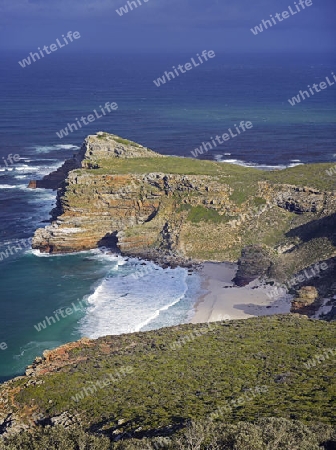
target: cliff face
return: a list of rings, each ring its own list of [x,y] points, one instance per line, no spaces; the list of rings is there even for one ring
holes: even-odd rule
[[[127,254],[154,258],[160,255],[170,258],[185,258],[236,261],[245,246],[255,244],[266,245],[280,258],[285,258],[297,271],[316,261],[335,256],[335,231],[336,203],[335,190],[316,188],[316,181],[309,187],[309,166],[302,166],[301,172],[281,171],[280,183],[278,173],[261,171],[224,164],[181,158],[164,157],[142,146],[106,133],[100,133],[87,138],[75,160],[80,169],[71,171],[57,194],[57,206],[53,212],[53,221],[51,225],[36,231],[32,247],[50,253],[77,251],[107,246]],[[292,184],[293,173],[300,184]]]

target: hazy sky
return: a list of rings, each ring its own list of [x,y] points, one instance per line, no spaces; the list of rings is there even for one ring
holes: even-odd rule
[[[72,50],[101,50],[146,52],[191,51],[207,50],[240,52],[277,51],[329,51],[335,49],[335,34],[336,0],[313,0],[313,5],[256,36],[249,30],[271,14],[281,13],[290,6],[295,9],[294,0],[147,0],[138,0],[142,5],[120,17],[115,10],[126,4],[128,0],[0,0],[0,48],[35,50],[38,46],[49,45],[68,31],[79,31],[82,37],[68,48]]]

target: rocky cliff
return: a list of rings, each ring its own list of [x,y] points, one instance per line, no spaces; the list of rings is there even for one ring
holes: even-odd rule
[[[70,171],[57,192],[57,206],[52,213],[52,224],[36,231],[32,247],[48,253],[78,251],[105,245],[126,254],[153,257],[159,255],[184,258],[220,260],[237,260],[243,247],[257,243],[267,246],[278,255],[299,255],[307,265],[319,259],[335,256],[335,234],[333,230],[336,210],[335,181],[329,179],[321,183],[324,167],[314,166],[314,178],[310,179],[311,168],[307,166],[284,171],[266,172],[231,165],[185,158],[164,157],[144,147],[116,136],[101,132],[87,138],[78,154],[72,159],[78,168]]]

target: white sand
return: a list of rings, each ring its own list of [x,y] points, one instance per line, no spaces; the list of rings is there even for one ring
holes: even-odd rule
[[[204,279],[203,288],[208,292],[200,298],[198,302],[195,306],[196,312],[190,323],[198,323],[211,322],[222,320],[244,319],[257,316],[280,314],[286,314],[290,312],[291,300],[292,297],[288,294],[270,298],[266,294],[273,289],[268,286],[262,286],[257,279],[245,287],[235,287],[231,281],[235,276],[237,269],[237,265],[228,263],[219,263],[205,262],[200,272]]]

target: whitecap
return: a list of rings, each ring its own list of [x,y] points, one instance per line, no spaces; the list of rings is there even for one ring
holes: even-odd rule
[[[223,163],[227,163],[241,166],[245,167],[249,167],[264,170],[282,170],[288,168],[294,167],[299,165],[303,165],[303,163],[299,162],[292,162],[289,164],[270,165],[266,164],[261,164],[250,162],[248,162],[236,159],[223,159],[222,160],[221,155],[216,155],[214,156],[218,156],[214,158],[219,162]]]
[[[27,187],[24,185],[14,185],[4,184],[0,184],[0,189],[22,189]]]
[[[74,252],[62,253],[51,253],[53,254],[48,253],[44,253],[37,249],[30,249],[29,252],[35,256],[38,257],[54,258],[58,258],[76,255],[81,254],[88,254],[91,252],[87,251]]]
[[[188,273],[186,269],[180,267],[173,269],[169,268],[164,269],[151,262],[143,262],[134,258],[125,259],[121,256],[109,255],[114,259],[108,274],[95,288],[93,293],[86,300],[88,305],[85,317],[81,319],[79,326],[80,333],[91,338],[97,338],[101,336],[126,333],[150,328],[150,324],[163,312],[180,302],[185,296],[188,289],[187,282]],[[96,256],[100,258],[107,256],[101,255]]]
[[[80,147],[76,145],[70,144],[55,144],[57,145],[45,146],[37,146],[29,147],[30,149],[34,149],[36,153],[48,153],[53,151],[62,150],[76,150],[80,149]]]

